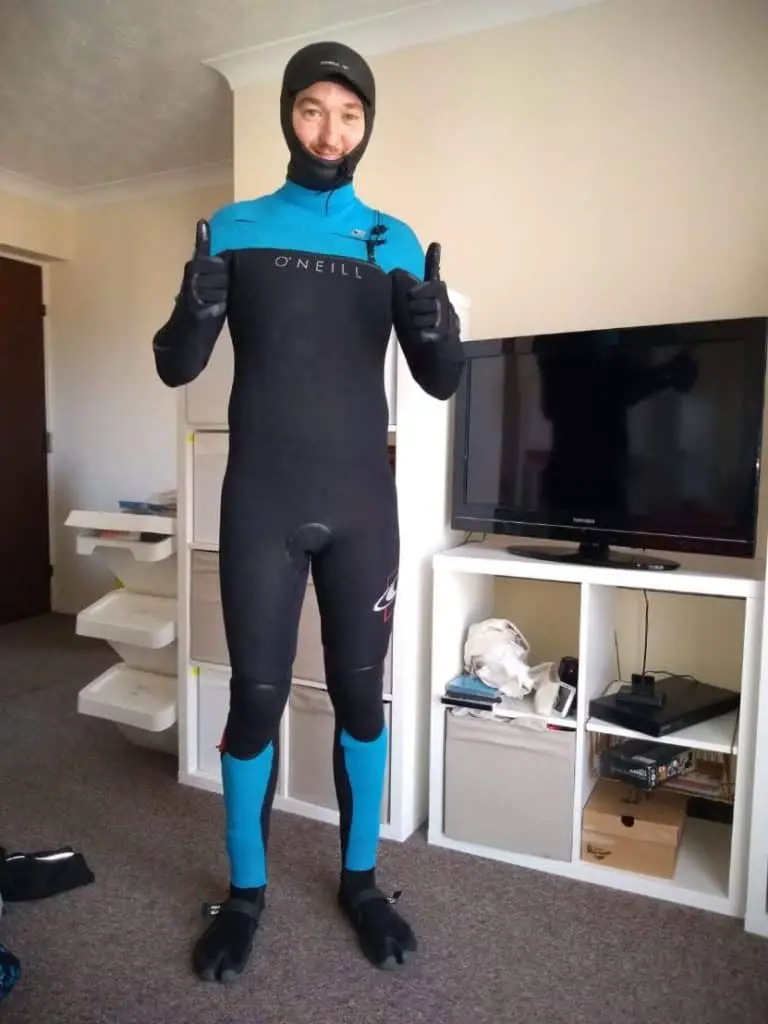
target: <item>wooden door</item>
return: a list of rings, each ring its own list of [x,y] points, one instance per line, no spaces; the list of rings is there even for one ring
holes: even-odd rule
[[[51,607],[51,579],[49,537],[44,351],[42,272],[40,267],[0,256],[0,624],[47,613]]]

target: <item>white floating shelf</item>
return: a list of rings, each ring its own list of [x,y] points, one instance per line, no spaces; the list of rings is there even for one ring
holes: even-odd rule
[[[159,562],[169,557],[176,552],[176,536],[168,536],[156,541],[137,541],[127,540],[115,537],[103,537],[96,533],[86,533],[77,535],[76,546],[77,554],[92,555],[98,548],[110,548],[130,551],[138,562]]]
[[[78,709],[79,713],[152,732],[159,732],[174,726],[177,716],[177,681],[175,676],[166,676],[131,668],[121,663],[110,668],[80,691],[78,697]]]
[[[125,531],[137,531],[171,535],[176,533],[176,517],[115,511],[89,510],[73,510],[66,519],[65,525],[82,529]]]
[[[165,647],[176,639],[176,599],[135,593],[121,588],[107,594],[92,605],[80,612],[77,617],[76,632],[81,635],[153,649]]]
[[[734,710],[725,714],[698,724],[661,737],[650,736],[591,716],[587,723],[588,732],[633,739],[644,739],[648,741],[706,751],[733,754],[738,752],[737,738],[738,732],[738,711]]]

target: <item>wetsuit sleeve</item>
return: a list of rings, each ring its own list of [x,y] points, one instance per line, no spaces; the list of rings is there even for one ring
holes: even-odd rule
[[[226,309],[220,315],[197,317],[185,300],[185,292],[195,258],[186,265],[182,285],[169,318],[153,337],[153,350],[156,369],[159,377],[168,387],[179,387],[189,383],[199,376],[207,364],[226,318]],[[211,254],[215,255],[220,249],[217,245],[217,239],[222,233],[222,223],[226,221],[225,213],[221,210],[210,219]]]
[[[425,392],[438,399],[445,400],[451,397],[458,387],[465,360],[465,354],[461,343],[459,320],[450,302],[445,284],[441,281],[424,282],[425,253],[414,232],[403,224],[397,269],[393,273],[393,321],[399,341],[414,380]]]

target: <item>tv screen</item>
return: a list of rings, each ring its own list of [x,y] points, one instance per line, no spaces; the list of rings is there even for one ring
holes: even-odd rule
[[[468,362],[455,402],[453,528],[580,542],[577,560],[675,567],[675,562],[609,553],[608,545],[750,557],[754,555],[766,360],[766,317],[741,319],[489,339],[464,343]],[[556,551],[515,549],[543,557],[557,557]]]

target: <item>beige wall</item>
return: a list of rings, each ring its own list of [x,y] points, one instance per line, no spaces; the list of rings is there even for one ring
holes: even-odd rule
[[[0,250],[10,254],[17,253],[30,257],[37,257],[41,260],[68,259],[73,255],[75,220],[73,212],[60,205],[0,191]]]
[[[768,4],[760,0],[611,0],[562,15],[373,58],[378,85],[377,126],[357,180],[361,198],[409,221],[425,243],[436,237],[443,243],[443,271],[454,287],[472,296],[475,335],[765,312],[768,274]],[[240,199],[278,186],[287,160],[278,122],[277,84],[240,89],[235,98],[235,190]]]
[[[120,497],[145,498],[150,492],[176,487],[176,391],[163,386],[155,372],[151,343],[154,333],[167,318],[180,283],[184,263],[191,255],[196,221],[233,197],[230,184],[80,209],[77,214],[74,258],[49,268],[49,339],[53,382],[54,492],[53,499],[56,605],[62,611],[76,611],[99,596],[112,582],[96,561],[75,554],[73,531],[62,525],[72,507],[115,508]]]
[[[765,311],[765,283],[768,273],[766,170],[768,166],[768,63],[768,5],[751,0],[617,0],[556,17],[381,60],[378,78],[388,105],[365,184],[381,203],[400,209],[426,240],[437,236],[443,243],[446,276],[473,297],[475,330],[480,334],[553,330]],[[402,148],[418,157],[399,163],[394,155]]]
[[[361,198],[410,222],[425,245],[434,237],[443,243],[443,274],[455,288],[472,296],[472,336],[768,313],[768,4],[759,0],[612,0],[553,17],[374,58],[379,100],[376,130],[357,181]],[[736,682],[741,625],[736,605],[724,601],[651,597],[650,667],[700,673],[705,679]],[[278,124],[277,83],[241,89],[235,97],[235,189],[239,199],[271,189],[282,181],[286,155]],[[578,624],[568,590],[550,589],[530,594],[506,585],[499,588],[499,609],[534,633],[534,656],[553,657],[576,644]],[[641,652],[643,596],[631,593],[624,604],[620,625],[623,675],[636,668]]]

